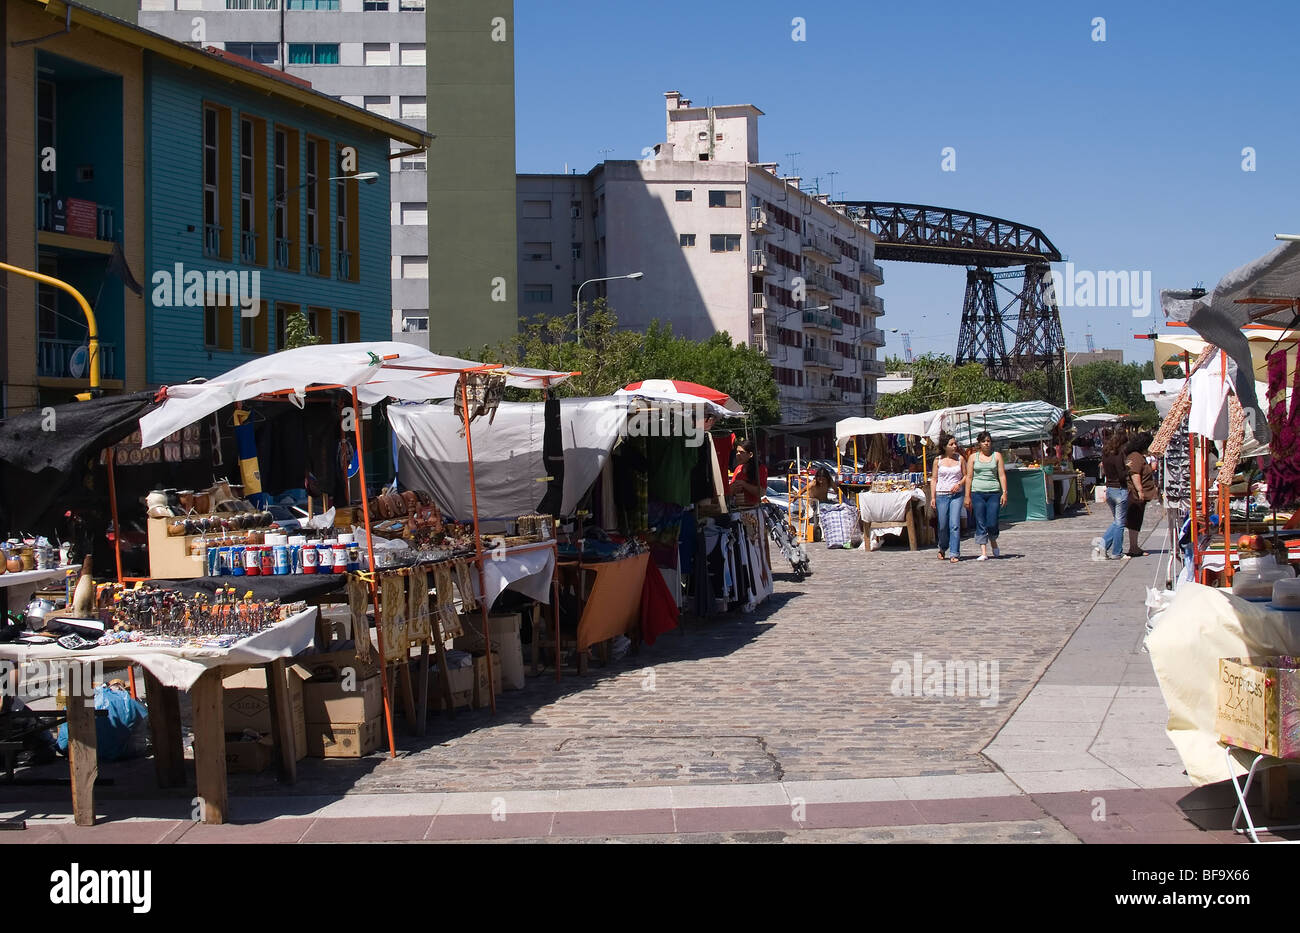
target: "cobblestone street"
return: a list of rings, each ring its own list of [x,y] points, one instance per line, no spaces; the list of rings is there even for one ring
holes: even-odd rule
[[[939,561],[934,550],[833,551],[812,545],[814,575],[800,583],[779,572],[776,593],[754,614],[691,622],[640,653],[580,677],[568,671],[559,686],[549,671],[499,698],[497,715],[475,710],[431,717],[429,735],[392,762],[376,754],[363,762],[303,761],[294,794],[458,791],[818,780],[994,771],[981,753],[1122,566],[1120,562],[1091,562],[1088,547],[1107,522],[1098,512],[1051,522],[1023,524],[1004,530],[1001,559],[982,563],[968,557],[956,565]],[[924,661],[997,663],[996,689],[980,699],[973,679],[965,697],[893,696],[895,661],[912,665],[918,652]],[[270,776],[232,775],[232,793],[280,793]]]

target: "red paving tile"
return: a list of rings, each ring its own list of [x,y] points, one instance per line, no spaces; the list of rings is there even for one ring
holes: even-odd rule
[[[521,813],[508,815],[506,819],[498,821],[485,814],[455,814],[435,817],[425,839],[430,840],[464,840],[530,838],[550,835],[554,814],[549,813]]]
[[[997,797],[993,798],[962,798],[931,800],[916,800],[910,801],[922,818],[922,822],[934,824],[1001,821],[1034,820],[1043,818],[1044,812],[1029,799],[1024,797]]]
[[[550,834],[554,836],[596,836],[610,834],[673,833],[674,829],[673,811],[669,809],[650,810],[556,812]]]
[[[295,818],[291,819],[274,819],[259,823],[213,825],[197,824],[178,841],[183,844],[258,844],[297,843],[310,828],[313,819]]]
[[[49,841],[73,844],[152,844],[160,842],[184,823],[180,821],[143,821],[139,822],[102,822],[88,828],[69,823],[53,827],[55,837]]]
[[[58,838],[48,826],[34,826],[28,823],[28,828],[23,830],[11,830],[0,831],[0,844],[36,844],[46,842],[58,842]]]
[[[432,824],[432,816],[419,817],[375,817],[323,818],[314,820],[310,828],[300,841],[306,843],[369,842],[394,842],[423,840]]]
[[[677,831],[683,833],[769,830],[795,830],[804,828],[804,824],[796,823],[792,817],[792,807],[787,805],[770,806],[717,807],[683,808],[675,810]]]
[[[885,802],[828,804],[808,805],[803,829],[853,828],[918,825],[926,822],[911,801],[889,801]]]

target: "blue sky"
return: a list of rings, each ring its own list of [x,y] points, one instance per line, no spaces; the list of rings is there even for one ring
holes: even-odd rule
[[[1154,290],[1215,284],[1226,272],[1274,247],[1274,232],[1300,232],[1300,131],[1297,118],[1294,38],[1300,34],[1300,2],[1055,1],[1048,3],[952,0],[899,4],[761,0],[679,4],[517,1],[517,165],[520,172],[586,171],[603,158],[631,159],[664,137],[664,91],[675,88],[698,104],[752,103],[760,108],[760,158],[790,170],[790,153],[807,184],[820,175],[822,189],[849,199],[914,202],[988,214],[1040,227],[1077,269],[1150,271]],[[954,352],[965,283],[963,268],[889,262],[881,295],[887,312],[880,325],[911,332],[914,351]],[[1132,339],[1162,319],[1155,299],[1150,319],[1135,318],[1129,308],[1061,308],[1068,349],[1083,349],[1090,330],[1098,346],[1122,348],[1130,360],[1150,358],[1149,344]],[[941,171],[943,148],[956,149],[956,172]],[[791,39],[795,16],[806,23],[806,42]],[[1093,41],[1095,16],[1105,19],[1105,42]],[[1245,147],[1255,150],[1255,171],[1242,171]],[[901,337],[892,333],[886,352],[901,354]]]

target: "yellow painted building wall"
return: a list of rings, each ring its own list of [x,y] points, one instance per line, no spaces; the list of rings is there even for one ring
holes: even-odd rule
[[[75,26],[69,34],[56,35],[37,44],[14,47],[12,43],[58,31],[64,20],[45,13],[39,5],[9,0],[3,6],[10,46],[6,53],[5,93],[7,131],[7,262],[34,271],[37,265],[36,218],[36,53],[38,49],[99,68],[121,77],[123,109],[123,249],[127,264],[137,280],[146,285],[144,202],[144,108],[143,51]],[[8,354],[10,386],[7,412],[14,413],[37,405],[36,281],[7,274]],[[145,388],[145,360],[146,338],[144,297],[136,295],[111,277],[105,287],[124,289],[124,387],[127,392]]]

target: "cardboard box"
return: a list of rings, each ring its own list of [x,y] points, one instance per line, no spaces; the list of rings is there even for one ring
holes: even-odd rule
[[[265,667],[259,666],[223,678],[224,716],[227,733],[241,733],[248,728],[262,734],[270,734],[272,726]],[[295,740],[296,757],[300,759],[305,755],[306,739],[304,692],[303,678],[308,672],[297,665],[287,667],[288,692]]]
[[[476,708],[485,708],[490,706],[488,691],[489,680],[487,666],[487,659],[486,654],[475,656],[473,665],[474,684],[472,706]],[[501,664],[498,653],[492,652],[494,694],[499,696],[502,692]]]
[[[376,675],[364,679],[327,682],[310,681],[303,685],[305,720],[310,724],[349,723],[364,723],[383,714],[382,685],[380,677]],[[354,686],[353,690],[347,690],[344,686]]]
[[[502,687],[508,689],[523,689],[526,685],[521,639],[521,616],[517,613],[489,615],[492,650],[500,655],[500,665],[494,669],[499,672]],[[466,634],[455,639],[455,648],[476,653],[485,651],[484,639],[481,633],[482,621],[481,615],[462,616],[462,626]]]
[[[453,709],[457,708],[468,707],[472,704],[474,692],[475,670],[471,667],[449,669],[449,678]],[[430,666],[428,704],[430,709],[439,710],[447,708],[442,697],[440,681],[441,674],[436,663]]]
[[[1291,658],[1269,658],[1247,659],[1220,659],[1217,690],[1216,727],[1222,741],[1233,746],[1257,751],[1278,758],[1300,758],[1300,672]]]
[[[256,741],[236,739],[226,741],[226,770],[231,773],[256,773],[264,770],[274,761],[274,749],[271,737],[267,735]]]
[[[310,680],[314,682],[341,681],[350,667],[354,671],[357,682],[378,674],[378,667],[372,662],[362,662],[357,658],[354,647],[341,650],[304,655],[297,658],[297,664],[308,672]]]
[[[385,733],[383,715],[362,723],[308,724],[308,750],[311,757],[332,758],[358,758],[367,755],[378,748]]]

